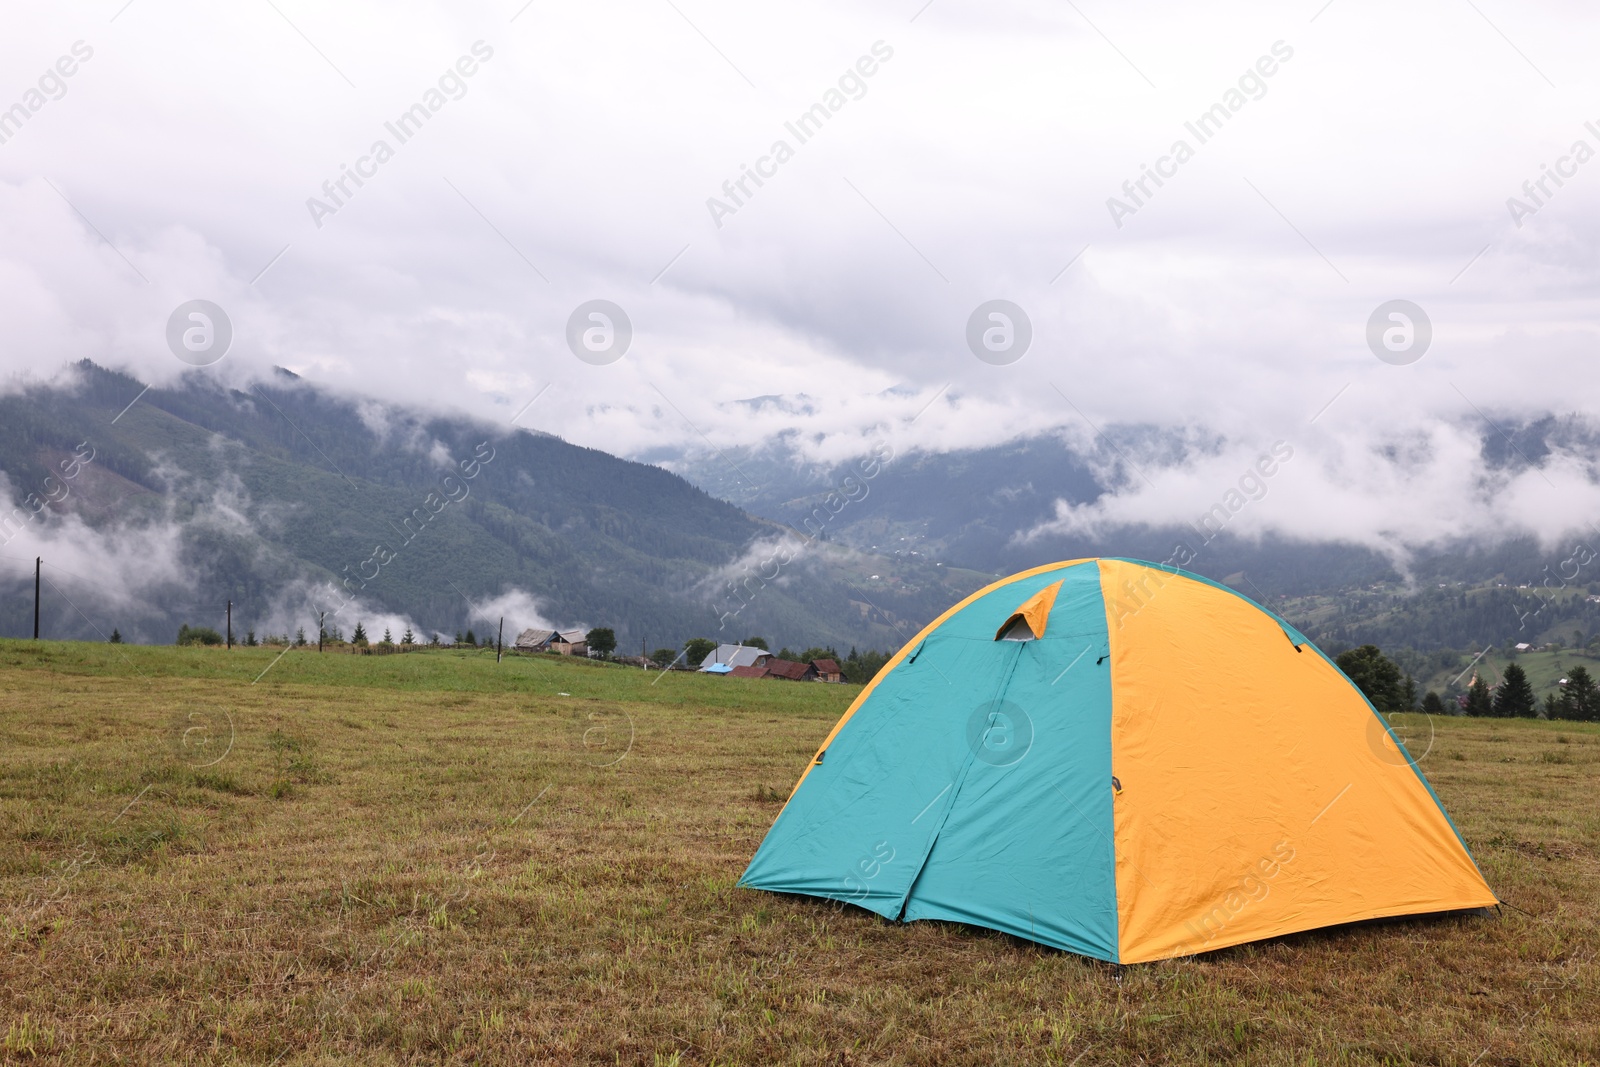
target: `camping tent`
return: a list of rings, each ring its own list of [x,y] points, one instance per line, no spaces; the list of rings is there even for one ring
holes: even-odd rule
[[[1410,753],[1348,678],[1293,627],[1226,587],[1172,568],[1119,558],[1063,562],[1023,572],[980,590],[935,620],[894,656],[828,734],[741,879],[743,886],[850,902],[894,920],[938,919],[971,923],[1120,964],[1157,960],[1350,921],[1484,907],[1497,901]]]

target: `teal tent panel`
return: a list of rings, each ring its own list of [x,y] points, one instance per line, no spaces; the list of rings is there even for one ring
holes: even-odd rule
[[[740,881],[747,887],[817,896],[850,903],[898,919],[958,792],[956,785],[975,760],[968,736],[975,731],[993,743],[1003,743],[1003,733],[985,734],[985,712],[1003,695],[1013,670],[1022,668],[1026,643],[993,640],[995,631],[1022,601],[1044,587],[1079,573],[1098,583],[1098,567],[1090,564],[1033,575],[996,589],[948,619],[879,682],[801,784],[769,832]]]
[[[912,880],[932,844],[950,791],[948,787],[962,768],[967,752],[962,739],[969,711],[997,695],[998,670],[1017,648],[957,639],[936,633],[882,681],[837,735],[781,813],[740,881],[742,885],[776,891],[808,894],[853,903],[891,918],[898,917]]]
[[[1020,656],[995,713],[996,725],[967,770],[905,908],[903,918],[960,921],[996,929],[1092,957],[1117,961],[1118,949],[1111,753],[1111,673],[1106,617],[1097,567],[1089,564],[1068,571],[1042,639],[1020,644]],[[991,635],[1007,613],[983,611],[984,621]]]

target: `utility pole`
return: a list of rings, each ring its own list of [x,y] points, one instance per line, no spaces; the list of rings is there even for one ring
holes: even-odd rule
[[[231,650],[232,641],[231,618],[231,598],[227,602],[226,640],[226,648]]]
[[[501,663],[503,656],[503,630],[504,618],[500,616],[499,625],[499,630],[497,640],[497,663]]]
[[[324,637],[325,629],[325,620],[326,612],[323,611],[319,613],[319,622],[318,626],[319,632],[318,648],[319,654],[323,652]]]
[[[33,639],[38,641],[40,634],[40,601],[42,557],[36,557],[35,596],[33,632]]]

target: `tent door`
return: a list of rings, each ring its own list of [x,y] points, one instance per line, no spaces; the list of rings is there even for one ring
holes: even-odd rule
[[[918,857],[894,915],[896,919],[903,917],[907,903],[936,844],[940,833],[953,808],[973,764],[977,758],[978,746],[969,744],[969,750],[950,788],[925,811],[913,823],[925,818],[935,820],[933,832],[928,835],[925,846]],[[996,720],[1003,714],[1001,709],[1019,662],[1033,641],[1003,641],[996,644],[1009,650],[1009,656],[1001,674],[1001,680],[987,706],[991,709],[988,722],[984,725],[979,744],[990,736],[990,732],[1004,730],[1004,725]]]

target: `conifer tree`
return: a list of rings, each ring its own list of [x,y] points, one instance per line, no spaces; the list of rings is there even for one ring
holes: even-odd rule
[[[1358,687],[1379,712],[1402,710],[1405,697],[1400,668],[1374,645],[1367,644],[1340,654],[1335,660],[1336,664]]]
[[[1467,695],[1466,715],[1484,718],[1496,714],[1488,685],[1481,677],[1475,677]]]
[[[1520,665],[1513,663],[1506,666],[1503,681],[1494,694],[1493,713],[1498,717],[1532,717],[1537,706],[1536,696],[1527,678],[1526,673]]]
[[[1570,672],[1560,703],[1563,718],[1579,721],[1600,721],[1600,690],[1585,667],[1577,666]]]

